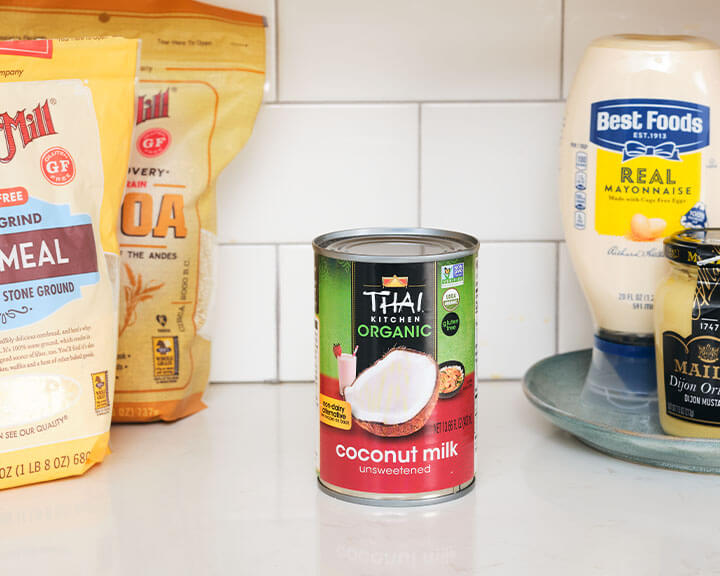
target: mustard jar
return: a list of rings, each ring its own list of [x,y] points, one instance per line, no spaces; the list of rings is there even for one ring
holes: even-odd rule
[[[670,265],[668,273],[657,289],[655,297],[654,315],[659,417],[661,426],[667,434],[690,437],[720,438],[720,228],[683,230],[664,240],[664,254]]]

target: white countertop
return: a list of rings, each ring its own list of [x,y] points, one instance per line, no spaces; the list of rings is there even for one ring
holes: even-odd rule
[[[314,473],[313,386],[305,384],[213,385],[207,397],[210,409],[177,423],[114,426],[112,436],[113,454],[84,477],[0,492],[0,573],[14,575],[248,574],[253,575],[412,575],[499,574],[646,575],[719,574],[720,566],[720,478],[654,469],[613,459],[588,448],[546,422],[524,398],[518,382],[481,383],[479,397],[479,470],[475,488],[463,497],[447,503],[415,508],[380,508],[349,504],[319,492]]]

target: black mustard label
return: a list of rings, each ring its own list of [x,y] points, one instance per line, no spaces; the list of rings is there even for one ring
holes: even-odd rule
[[[692,332],[686,339],[671,330],[663,333],[662,341],[664,362],[664,380],[666,399],[666,411],[668,415],[684,420],[707,425],[720,426],[720,266],[698,267],[698,280],[695,292],[692,313]]]

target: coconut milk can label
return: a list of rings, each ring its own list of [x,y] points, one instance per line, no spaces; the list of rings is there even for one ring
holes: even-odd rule
[[[720,268],[711,266],[698,266],[698,278],[693,305],[692,330],[688,337],[684,338],[672,331],[663,332],[663,349],[666,399],[666,411],[668,415],[687,421],[720,426]]]
[[[700,202],[701,186],[702,150],[710,144],[710,109],[706,106],[690,102],[659,99],[616,99],[593,103],[591,107],[590,141],[597,146],[596,167],[595,229],[600,235],[619,236],[636,241],[651,241],[668,235],[685,227],[701,227],[706,221],[704,204]],[[579,182],[576,203],[583,204],[585,184]]]
[[[417,263],[369,263],[345,261],[318,255],[316,259],[317,289],[316,295],[318,370],[319,466],[320,479],[333,486],[361,492],[395,494],[429,492],[456,487],[470,481],[474,475],[474,435],[475,283],[472,257],[441,262]]]

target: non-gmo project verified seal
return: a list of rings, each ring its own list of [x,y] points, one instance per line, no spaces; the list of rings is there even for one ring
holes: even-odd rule
[[[441,272],[440,285],[442,289],[464,285],[464,263],[455,263],[457,264],[441,265]]]

